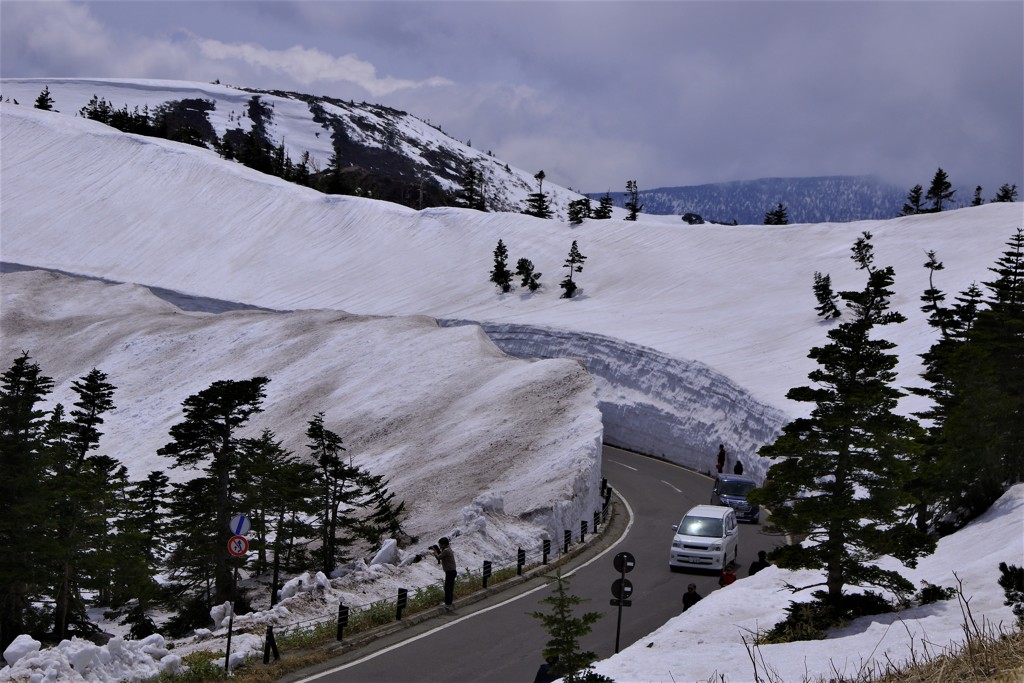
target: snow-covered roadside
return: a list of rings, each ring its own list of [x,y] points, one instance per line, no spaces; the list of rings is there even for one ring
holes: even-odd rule
[[[510,562],[518,546],[538,553],[543,539],[555,539],[601,509],[600,482],[602,427],[591,378],[576,360],[518,360],[499,351],[477,327],[441,328],[430,318],[375,318],[333,311],[185,313],[137,285],[118,285],[41,271],[0,274],[3,297],[1,355],[7,366],[24,350],[56,384],[49,403],[70,401],[69,384],[96,367],[115,385],[115,410],[105,416],[101,446],[105,454],[123,458],[133,479],[171,464],[154,453],[168,440],[168,427],[180,420],[180,401],[218,378],[271,377],[263,412],[251,424],[252,431],[271,424],[286,447],[303,453],[305,424],[322,409],[358,463],[387,477],[390,489],[407,504],[406,532],[420,540],[404,549],[388,546],[374,561],[357,560],[330,577],[297,579],[284,590],[282,602],[270,611],[267,590],[257,590],[253,597],[257,613],[236,617],[236,628],[271,623],[285,625],[333,613],[340,602],[356,607],[396,596],[397,588],[413,589],[438,583],[443,573],[435,562],[414,562],[440,535],[452,536],[460,571],[478,571],[486,559],[498,565]],[[113,658],[137,656],[138,649],[117,639],[112,651],[75,640],[52,653],[55,659],[93,669]],[[216,649],[224,614],[213,615],[214,628],[175,646],[177,656],[194,648]],[[56,667],[48,656],[22,655],[23,667]],[[173,468],[166,473],[178,482],[190,474]],[[247,639],[234,641],[232,651],[245,653]],[[262,648],[262,638],[254,636],[253,647]]]

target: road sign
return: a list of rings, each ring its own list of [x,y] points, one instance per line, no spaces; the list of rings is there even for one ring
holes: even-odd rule
[[[627,579],[616,579],[613,583],[611,589],[613,597],[619,600],[627,600],[633,591],[632,583]]]
[[[628,552],[619,552],[614,557],[613,562],[614,568],[622,574],[629,573],[635,566],[635,560],[633,555]]]
[[[230,530],[232,534],[244,536],[248,534],[251,528],[251,521],[247,515],[239,514],[231,518],[229,530]]]
[[[232,556],[240,557],[244,555],[248,552],[249,546],[248,540],[244,536],[238,535],[233,535],[228,542],[228,549]]]

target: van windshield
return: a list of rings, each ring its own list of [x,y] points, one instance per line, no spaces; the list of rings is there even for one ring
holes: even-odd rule
[[[712,518],[692,516],[687,515],[682,520],[677,530],[678,534],[703,537],[712,537],[721,538],[723,535],[723,520],[720,518]]]
[[[744,496],[756,486],[753,482],[735,481],[722,481],[720,485],[720,495],[737,496]]]

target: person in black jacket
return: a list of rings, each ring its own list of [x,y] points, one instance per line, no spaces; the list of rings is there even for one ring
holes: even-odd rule
[[[766,558],[766,551],[762,550],[758,552],[758,560],[754,561],[750,566],[748,575],[751,576],[770,565]]]
[[[690,583],[687,588],[687,591],[682,598],[683,608],[684,612],[703,598],[696,591],[696,584]]]

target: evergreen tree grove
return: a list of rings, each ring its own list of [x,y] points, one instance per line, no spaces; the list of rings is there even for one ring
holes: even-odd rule
[[[895,345],[878,337],[877,328],[904,321],[904,316],[889,309],[894,269],[874,267],[870,233],[865,233],[853,247],[853,259],[868,276],[864,290],[839,292],[850,318],[828,331],[829,344],[811,349],[809,356],[820,366],[808,375],[813,385],[790,389],[788,399],[814,404],[809,417],[795,419],[784,427],[781,437],[758,452],[773,461],[764,487],[751,494],[752,501],[773,509],[769,531],[806,537],[811,543],[785,545],[772,554],[778,566],[793,569],[820,569],[825,571],[826,603],[839,609],[846,585],[875,585],[900,593],[912,592],[913,586],[895,571],[881,569],[868,563],[886,553],[913,567],[918,556],[932,551],[935,541],[906,521],[904,511],[914,502],[903,486],[909,476],[908,459],[918,456],[921,429],[915,421],[893,412],[902,393],[893,387],[897,357],[889,352]]]

